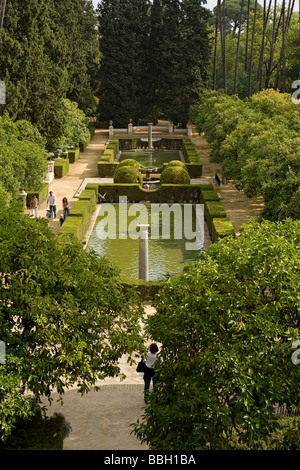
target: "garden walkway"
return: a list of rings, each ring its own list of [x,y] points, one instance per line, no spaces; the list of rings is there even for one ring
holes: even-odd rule
[[[147,446],[139,442],[131,432],[130,424],[136,421],[143,411],[143,383],[142,374],[136,374],[135,367],[127,364],[126,357],[123,357],[120,362],[121,371],[126,373],[126,379],[121,383],[119,378],[108,378],[98,384],[101,385],[100,391],[90,393],[82,397],[74,388],[65,392],[63,406],[56,402],[54,394],[54,400],[49,410],[49,414],[60,411],[70,423],[72,430],[69,436],[64,443],[64,450],[147,450]],[[57,219],[49,223],[55,234],[59,232],[59,217],[62,212],[62,198],[66,195],[72,205],[76,200],[75,194],[85,178],[97,178],[97,163],[108,139],[108,131],[96,130],[95,135],[84,153],[81,153],[80,159],[75,163],[70,165],[70,170],[65,177],[53,181],[50,187],[57,198]],[[220,197],[227,213],[237,232],[240,225],[251,217],[257,217],[258,213],[262,206],[262,200],[250,201],[230,183],[219,188]],[[193,139],[203,163],[203,175],[200,182],[214,182],[215,171],[220,171],[219,166],[209,163],[209,147],[204,138],[194,134]],[[46,213],[46,203],[42,203],[39,209],[40,216],[44,217]],[[154,310],[149,302],[145,307],[146,314],[153,314]]]

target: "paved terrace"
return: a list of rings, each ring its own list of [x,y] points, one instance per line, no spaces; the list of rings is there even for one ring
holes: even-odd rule
[[[101,388],[97,393],[93,391],[82,397],[74,388],[65,392],[63,406],[57,403],[54,396],[54,400],[49,410],[49,414],[61,411],[70,423],[72,431],[64,443],[64,450],[147,450],[147,446],[140,443],[131,432],[130,424],[136,421],[143,412],[143,383],[142,374],[137,374],[134,367],[130,367],[126,361],[126,357],[123,357],[120,362],[121,371],[126,373],[126,379],[120,383],[120,378],[108,378],[104,381],[100,382]],[[97,163],[104,149],[109,136],[107,130],[96,130],[95,135],[84,153],[81,153],[80,158],[76,163],[70,165],[70,170],[65,177],[52,181],[50,188],[57,197],[57,219],[49,223],[54,233],[58,233],[60,227],[59,217],[62,212],[62,199],[65,195],[69,199],[71,209],[76,199],[75,195],[86,178],[97,178]],[[229,182],[218,189],[221,200],[236,232],[247,219],[257,217],[262,207],[262,199],[249,200]],[[194,133],[192,138],[199,153],[203,166],[203,177],[192,182],[208,183],[214,183],[214,176],[217,171],[221,174],[221,167],[209,162],[210,149],[204,138]],[[46,203],[42,203],[39,209],[39,216],[46,217]],[[154,314],[154,308],[149,303],[145,305],[146,314]]]

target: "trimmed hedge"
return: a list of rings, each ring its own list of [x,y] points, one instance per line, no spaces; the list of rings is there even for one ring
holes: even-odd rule
[[[72,235],[76,237],[81,241],[83,238],[85,233],[83,220],[83,216],[79,217],[72,217],[68,216],[66,220],[64,222],[59,231],[59,235]]]
[[[215,242],[219,239],[229,236],[235,236],[235,232],[232,223],[229,218],[225,217],[226,218],[214,218],[212,222],[212,241]]]
[[[190,178],[200,178],[202,175],[202,164],[201,162],[197,162],[191,163],[193,162],[189,162],[185,163],[187,170],[190,176]]]
[[[111,162],[101,161],[101,159],[98,163],[98,176],[101,177],[109,177],[109,178],[113,177],[115,172],[118,167],[119,163],[117,162]]]
[[[113,150],[113,153],[115,159],[116,157],[119,152],[119,139],[111,139],[106,147],[106,150]]]
[[[127,196],[128,202],[135,202],[148,201],[151,203],[172,203],[176,202],[181,203],[192,203],[203,185],[189,185],[191,184],[181,185],[177,184],[161,185],[158,189],[150,190],[145,190],[138,184],[126,184],[108,183],[99,185],[90,183],[88,183],[85,189],[91,189],[100,188],[101,194],[106,193],[106,202],[111,203],[119,203],[119,196]]]
[[[100,159],[101,162],[101,160],[105,161],[103,157],[107,158],[108,156],[108,160],[106,160],[106,161],[113,162],[115,157],[115,154],[113,149],[111,148],[106,148],[103,153]]]
[[[55,178],[60,178],[64,176],[68,173],[69,169],[69,159],[56,159],[54,165],[54,172]]]
[[[221,202],[219,201],[205,201],[204,204],[204,214],[207,225],[210,232],[211,233],[212,233],[212,229],[213,219],[216,218],[226,218],[226,213],[224,208]]]
[[[47,417],[37,416],[27,420],[21,419],[16,423],[16,427],[5,443],[0,442],[0,450],[63,450],[63,442],[70,432],[70,427],[61,413],[55,413],[52,417]]]
[[[202,190],[201,193],[200,199],[200,203],[204,204],[205,201],[220,201],[217,193],[214,189],[212,190]]]
[[[43,182],[42,184],[42,188],[38,191],[30,190],[26,191],[27,193],[26,202],[26,206],[29,207],[30,207],[30,201],[33,195],[36,195],[37,199],[38,197],[39,204],[43,203],[47,198],[48,197],[49,187],[49,183]]]
[[[70,212],[70,214],[66,220],[71,219],[75,217],[81,217],[83,218],[82,222],[82,226],[83,236],[87,229],[88,228],[92,213],[91,210],[91,202],[88,200],[83,200],[79,201],[80,200],[76,201]]]
[[[79,159],[80,153],[79,147],[72,149],[68,149],[68,158],[70,163],[74,163]]]
[[[92,214],[95,211],[97,202],[97,196],[95,192],[95,191],[86,189],[82,191],[79,197],[79,201],[89,201],[89,210]]]
[[[96,194],[96,197],[99,191],[99,184],[97,183],[87,183],[85,187],[85,190],[83,191],[90,191],[94,192],[95,196]],[[82,192],[81,195],[83,192],[82,190]]]
[[[202,164],[199,156],[192,141],[188,138],[184,138],[183,140],[182,138],[182,149],[186,162],[186,166],[191,178],[195,178],[203,176],[202,175]]]
[[[140,297],[144,301],[154,300],[155,297],[163,287],[165,281],[146,281],[138,279],[125,278],[121,277],[121,283],[123,288],[123,292],[126,294],[129,290],[134,289],[139,292]]]
[[[60,228],[59,235],[68,234],[76,236],[79,240],[83,239],[88,228],[91,220],[92,215],[96,208],[97,198],[97,184],[95,187],[83,190],[80,195],[79,199],[75,203],[71,210],[69,215]]]

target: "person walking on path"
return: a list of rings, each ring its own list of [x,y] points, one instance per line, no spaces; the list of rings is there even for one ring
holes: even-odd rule
[[[144,388],[144,394],[145,402],[147,402],[148,397],[150,390],[150,388],[151,378],[153,382],[153,386],[155,386],[156,380],[154,371],[153,366],[157,359],[158,347],[156,343],[152,343],[149,347],[149,349],[147,353],[147,358],[145,362],[146,368],[145,372],[143,377],[145,385]]]
[[[55,219],[56,217],[56,197],[53,193],[53,191],[50,191],[47,200],[47,204],[49,204],[50,213],[51,215],[51,220],[52,218],[52,214]]]
[[[30,208],[32,212],[32,217],[37,218],[38,216],[38,197],[37,199],[36,195],[33,195],[30,202]]]
[[[67,198],[65,196],[62,201],[63,205],[63,216],[64,220],[67,218],[70,213],[69,203]]]

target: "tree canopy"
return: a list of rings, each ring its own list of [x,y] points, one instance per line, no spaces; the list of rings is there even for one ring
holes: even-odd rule
[[[147,331],[154,340],[161,343],[160,360],[155,366],[157,381],[143,416],[135,425],[135,431],[138,437],[149,444],[151,450],[189,450],[260,449],[264,448],[283,449],[299,449],[299,423],[285,429],[274,414],[274,406],[284,404],[289,408],[300,406],[298,389],[299,369],[292,359],[294,339],[298,339],[300,320],[299,286],[300,282],[300,222],[289,220],[279,223],[266,221],[259,223],[251,221],[244,225],[238,238],[226,238],[212,245],[201,255],[200,260],[179,277],[170,279],[155,301],[157,313],[147,319]]]
[[[24,120],[13,122],[6,114],[0,118],[0,194],[5,202],[9,202],[10,200],[18,197],[20,190],[25,189],[34,189],[39,190],[42,182],[47,172],[47,153],[45,149],[45,142],[35,126]]]
[[[212,161],[221,163],[225,169],[225,176],[229,179],[233,179],[238,189],[243,189],[248,197],[264,196],[264,208],[260,217],[272,220],[283,220],[288,217],[295,219],[300,219],[299,202],[300,181],[299,176],[299,116],[300,108],[293,103],[289,94],[285,94],[269,89],[253,95],[250,99],[241,100],[236,96],[230,96],[214,91],[202,94],[202,98],[192,110],[192,117],[199,131],[203,132],[212,149],[211,156]]]
[[[284,92],[289,89],[293,81],[299,78],[299,15],[293,11],[294,1],[290,0],[280,4],[276,1],[257,2],[253,0],[229,0],[224,3],[219,0],[219,14],[216,6],[210,24],[214,26],[214,34],[215,48],[211,72],[212,76],[212,87],[230,94],[237,94],[242,98],[249,96],[265,88],[273,87]]]
[[[85,251],[75,238],[56,237],[49,228],[46,219],[31,220],[28,216],[21,215],[19,210],[12,205],[6,207],[0,203],[0,270],[1,274],[0,337],[6,346],[6,364],[0,366],[0,434],[3,439],[8,436],[17,418],[34,412],[39,405],[41,396],[50,397],[55,390],[62,397],[65,390],[73,385],[77,385],[80,392],[85,393],[101,379],[120,374],[118,362],[122,355],[144,350],[139,320],[143,317],[143,309],[139,299],[133,292],[123,293],[118,273],[105,259],[101,259],[93,251]],[[26,397],[25,390],[31,397]]]
[[[141,120],[147,121],[161,118],[170,119],[176,124],[180,122],[184,124],[188,121],[189,107],[197,98],[202,87],[207,85],[207,70],[210,53],[210,45],[207,21],[210,14],[202,5],[202,1],[188,0],[167,0],[163,1],[155,0],[152,4],[146,0],[135,0],[131,2],[123,2],[119,0],[102,0],[98,6],[101,58],[99,104],[99,121],[107,123],[112,119],[115,127],[126,127],[131,117],[136,124]]]
[[[78,103],[80,108],[87,114],[91,113],[95,108],[96,103],[94,95],[98,85],[96,74],[99,64],[99,55],[97,25],[97,18],[90,0],[75,0],[71,2],[63,2],[56,0],[33,0],[25,3],[21,0],[7,0],[4,24],[0,46],[0,76],[6,86],[6,105],[0,105],[0,114],[7,112],[13,120],[27,120],[36,125],[42,135],[50,139],[61,137],[64,132],[61,116],[63,110],[62,99],[67,98]]]

